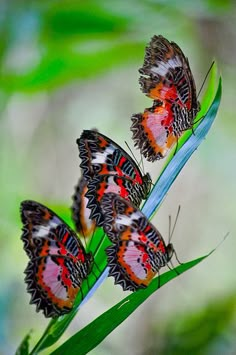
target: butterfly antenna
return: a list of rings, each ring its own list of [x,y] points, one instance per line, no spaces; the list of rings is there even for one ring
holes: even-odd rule
[[[171,225],[171,216],[169,216],[169,244],[171,240],[176,226],[180,211],[181,207],[179,204],[175,220],[172,231],[170,233],[171,228],[170,223]]]
[[[171,229],[171,215],[167,216],[169,217],[169,221],[168,234],[168,245],[170,243]]]
[[[125,143],[133,158],[139,167],[140,167],[140,162],[138,162],[138,161],[131,149],[128,144],[126,140]]]
[[[213,61],[209,69],[208,70],[207,74],[206,74],[202,84],[199,91],[197,95],[197,99],[198,98],[204,86],[208,76],[215,62],[216,61]]]
[[[144,172],[145,171],[144,167],[143,156],[141,154],[141,161],[142,171]]]
[[[180,211],[181,207],[179,204],[178,208],[174,224],[172,231],[171,230],[171,217],[169,214],[169,234],[168,243],[170,243],[176,226]],[[174,254],[177,261],[181,266],[183,264],[178,258],[176,251],[174,249]],[[178,271],[176,270],[175,269],[171,260],[169,262],[178,275],[179,275]]]

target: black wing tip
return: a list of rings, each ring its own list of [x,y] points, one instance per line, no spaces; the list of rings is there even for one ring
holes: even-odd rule
[[[96,129],[92,130],[83,130],[79,138],[75,139],[80,151],[84,146],[86,140],[95,140],[99,134],[99,131]]]
[[[29,210],[37,208],[44,208],[48,209],[47,207],[40,203],[36,201],[32,200],[25,200],[21,202],[20,205],[21,208],[27,210],[27,209]]]
[[[150,44],[155,42],[157,43],[158,41],[158,43],[162,42],[166,42],[170,43],[168,39],[162,35],[154,35],[151,37]]]
[[[36,211],[34,210],[41,205],[32,200],[25,200],[20,203],[20,216],[23,223],[24,224],[25,224],[28,218],[28,212]]]
[[[96,129],[91,129],[93,130],[83,130],[81,134],[80,138],[77,139],[78,142],[81,139],[87,139],[95,136],[100,132]]]
[[[20,211],[23,215],[24,214],[28,212],[34,212],[39,209],[43,209],[50,210],[47,207],[40,203],[33,200],[25,200],[20,203]]]
[[[91,135],[93,131],[91,130],[83,130],[79,138],[76,139],[77,146],[78,145],[80,145],[82,141],[86,139],[91,138]]]
[[[163,45],[168,47],[171,46],[177,46],[179,49],[179,47],[174,41],[170,41],[165,37],[161,35],[153,35],[150,40],[149,45],[147,48],[147,49],[152,48],[154,49],[158,48]]]
[[[32,200],[23,200],[20,204],[20,208],[24,209],[22,208],[26,209],[30,208],[36,205],[38,203]]]

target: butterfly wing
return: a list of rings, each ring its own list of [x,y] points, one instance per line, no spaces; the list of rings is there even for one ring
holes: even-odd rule
[[[78,239],[76,235],[59,217],[46,207],[34,201],[24,201],[21,205],[21,217],[23,224],[23,229],[22,240],[24,244],[24,248],[30,259],[25,271],[26,277],[27,290],[31,295],[31,303],[36,304],[36,311],[42,310],[46,317],[55,317],[69,312],[72,308],[76,296],[80,288],[82,282],[87,276],[90,270],[92,259],[91,254],[86,254],[82,244]]]
[[[162,36],[154,36],[146,50],[146,52],[143,66],[140,70],[141,75],[140,80],[142,91],[148,96],[154,100],[153,107],[144,111],[144,113],[134,114],[132,117],[132,124],[131,128],[135,144],[148,161],[154,161],[163,158],[177,141],[184,130],[191,128],[195,117],[200,108],[199,102],[197,100],[195,83],[189,65],[188,60],[184,55],[180,48],[174,42],[170,42]]]
[[[87,184],[88,184],[87,180],[83,177],[81,178],[80,178],[77,185],[76,184],[75,192],[73,196],[72,215],[76,228],[76,231],[81,235],[85,237],[90,237],[93,233],[95,229],[96,225],[94,218],[90,218],[91,211],[88,207],[88,198],[85,196],[88,190]]]
[[[117,144],[107,137],[96,131],[88,130],[84,130],[77,142],[79,149],[79,153],[81,160],[81,166],[84,178],[89,181],[92,178],[98,175],[116,175],[121,176],[131,181],[134,186],[136,184],[140,191],[141,198],[146,198],[151,186],[149,173],[143,177],[138,167],[132,158]]]
[[[134,114],[131,119],[132,119],[132,125],[133,137],[135,144],[140,150],[141,154],[149,161],[153,161],[158,160],[166,156],[169,151],[172,147],[177,141],[180,135],[180,131],[172,124],[175,118],[176,112],[173,108],[174,108],[174,104],[167,103],[164,105],[157,104],[149,109],[145,109],[144,113]],[[183,108],[178,111],[182,114]]]
[[[101,206],[104,217],[104,230],[112,242],[114,244],[106,249],[108,259],[109,275],[115,277],[115,283],[120,284],[124,290],[134,291],[140,288],[147,287],[150,282],[157,273],[161,267],[166,265],[170,258],[168,254],[168,245],[166,248],[163,238],[153,225],[147,219],[140,210],[136,208],[128,201],[112,193],[108,193],[102,198]]]
[[[188,60],[185,56],[182,51],[176,43],[170,42],[165,38],[159,35],[160,36],[153,36],[148,47],[147,47],[143,66],[140,70],[141,75],[140,80],[142,91],[148,96],[154,100],[163,101],[168,101],[177,103],[182,107],[186,106],[188,110],[198,107],[195,84]]]
[[[88,206],[91,211],[90,217],[96,221],[96,226],[103,226],[104,219],[100,204],[102,199],[105,194],[113,192],[124,198],[133,202],[137,206],[141,205],[142,199],[138,190],[135,189],[135,185],[133,185],[131,181],[122,177],[115,175],[98,175],[89,181],[88,186],[88,191],[86,194],[88,201]]]

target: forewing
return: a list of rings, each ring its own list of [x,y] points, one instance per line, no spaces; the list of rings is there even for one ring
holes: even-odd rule
[[[21,238],[24,244],[24,248],[29,257],[35,257],[35,251],[40,243],[41,238],[47,239],[55,243],[60,241],[64,246],[65,250],[66,250],[75,256],[79,256],[84,253],[83,245],[79,240],[76,235],[66,223],[62,220],[53,212],[49,209],[43,205],[37,202],[28,200],[29,201],[22,201],[20,209],[21,214],[21,218],[23,225],[23,233]]]
[[[85,237],[90,237],[93,233],[95,229],[96,225],[95,220],[90,218],[91,210],[88,206],[88,198],[84,195],[86,194],[88,190],[87,185],[87,180],[83,177],[81,178],[80,178],[77,185],[76,184],[75,192],[73,196],[72,215],[76,228],[77,232],[81,235]]]
[[[124,177],[130,180],[135,184],[137,183],[141,185],[143,184],[143,177],[138,167],[131,157],[117,144],[107,137],[96,131],[88,130],[84,130],[77,142],[79,149],[79,153],[81,160],[81,166],[84,177],[87,181],[97,175],[116,175]]]
[[[149,161],[153,161],[158,160],[166,156],[169,151],[172,147],[177,141],[179,135],[179,131],[173,127],[173,123],[175,118],[175,113],[172,109],[173,105],[167,103],[164,105],[157,105],[145,110],[144,113],[134,114],[131,119],[132,119],[132,125],[131,129],[133,133],[133,137],[135,145],[140,149],[141,154]]]
[[[141,205],[142,197],[140,191],[136,188],[140,185],[133,185],[131,181],[125,178],[119,176],[113,175],[98,175],[89,181],[88,186],[88,191],[86,194],[88,201],[88,206],[91,211],[90,218],[96,221],[97,226],[103,226],[104,219],[100,204],[103,197],[108,193],[114,193],[124,198],[133,202],[137,206]]]
[[[153,36],[148,47],[147,46],[143,66],[140,70],[141,75],[140,80],[142,91],[148,96],[154,100],[167,101],[178,103],[180,106],[185,107],[189,110],[198,108],[198,104],[196,96],[196,89],[194,80],[189,65],[188,60],[185,56],[182,51],[176,43],[170,42],[162,36]]]

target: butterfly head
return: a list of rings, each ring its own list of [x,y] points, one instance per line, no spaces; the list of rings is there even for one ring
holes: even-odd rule
[[[144,191],[145,199],[149,193],[151,189],[152,184],[152,180],[150,174],[148,173],[146,174],[145,174],[143,178],[144,184]]]
[[[167,259],[167,263],[170,261],[174,253],[174,249],[173,244],[169,243],[166,247],[166,253]]]

